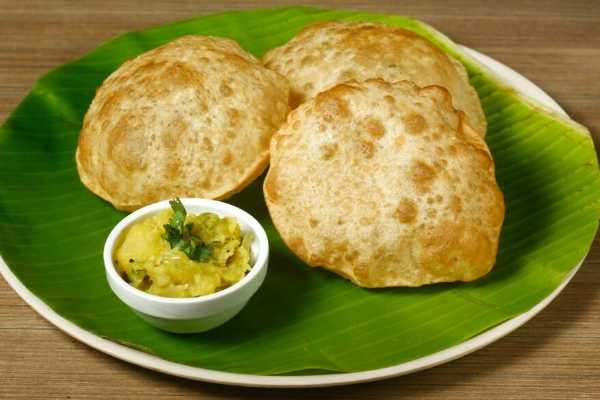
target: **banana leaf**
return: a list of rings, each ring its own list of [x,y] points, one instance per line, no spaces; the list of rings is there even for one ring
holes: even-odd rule
[[[381,368],[414,359],[451,347],[525,311],[547,296],[588,252],[596,231],[600,212],[600,173],[592,140],[585,127],[549,111],[509,89],[440,33],[420,22],[402,16],[296,7],[215,14],[119,36],[80,58],[43,75],[0,129],[0,252],[10,269],[31,291],[62,316],[95,334],[178,363],[230,372],[268,374],[348,372]],[[471,283],[443,284],[419,288],[363,289],[326,271],[309,269],[287,249],[274,228],[266,210],[261,189],[262,178],[229,201],[256,216],[265,227],[272,246],[270,270],[264,285],[238,317],[214,331],[192,335],[176,335],[157,330],[144,323],[112,294],[105,280],[101,252],[107,234],[124,215],[83,187],[79,180],[73,157],[83,117],[100,83],[124,61],[187,33],[231,37],[256,56],[287,41],[305,25],[314,21],[334,19],[375,21],[406,28],[426,37],[464,63],[481,99],[489,125],[487,139],[497,166],[497,177],[506,199],[506,214],[496,267],[487,277]]]

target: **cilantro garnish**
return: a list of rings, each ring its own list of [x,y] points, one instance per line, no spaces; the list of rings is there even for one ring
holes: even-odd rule
[[[168,224],[163,225],[165,232],[162,237],[167,241],[172,249],[177,248],[186,254],[190,260],[201,262],[206,261],[210,255],[210,250],[208,246],[202,242],[201,238],[192,233],[193,227],[193,223],[185,223],[187,213],[180,199],[176,198],[175,200],[168,201],[173,211],[173,215],[170,219]]]

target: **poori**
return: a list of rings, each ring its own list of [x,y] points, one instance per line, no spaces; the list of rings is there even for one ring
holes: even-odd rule
[[[286,80],[277,73],[265,68],[258,60],[230,39],[204,36],[185,36],[127,61],[106,79],[99,88],[84,119],[76,154],[77,166],[81,181],[93,192],[123,210],[132,210],[156,201],[176,197],[198,197],[223,200],[244,188],[262,172],[268,163],[270,138],[289,112],[288,99],[289,89]]]
[[[486,131],[486,120],[476,91],[470,84],[464,66],[423,37],[405,29],[378,24],[359,22],[326,22],[309,25],[287,43],[266,53],[263,59],[265,65],[287,77],[291,86],[292,103],[296,105],[337,84],[350,80],[360,81],[372,78],[380,78],[387,81],[410,80],[420,86],[437,85],[444,87],[451,93],[454,107],[465,112],[469,123],[482,137]]]
[[[290,113],[286,122],[271,139],[271,164],[264,183],[264,195],[273,222],[286,244],[302,260],[312,267],[324,267],[363,287],[416,286],[437,282],[470,281],[485,275],[494,265],[504,213],[503,196],[496,182],[492,157],[483,139],[468,124],[464,114],[453,107],[451,95],[445,88],[438,86],[420,87],[409,81],[391,83],[379,79],[340,84],[318,94]]]

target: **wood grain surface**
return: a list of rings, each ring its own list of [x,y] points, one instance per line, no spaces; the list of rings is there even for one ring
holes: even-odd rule
[[[490,346],[464,358],[423,372],[384,381],[347,387],[312,390],[270,390],[235,388],[178,379],[133,366],[100,353],[68,337],[37,315],[0,278],[0,399],[36,399],[59,398],[87,399],[232,398],[347,398],[472,399],[600,399],[600,241],[597,237],[585,264],[565,290],[547,309],[519,330]],[[342,1],[320,2],[321,6],[389,12],[413,16],[428,22],[458,42],[483,52],[522,73],[554,97],[574,119],[589,127],[597,143],[600,126],[600,1],[446,1],[404,0],[400,1]],[[222,10],[282,5],[289,2],[234,1],[62,1],[0,0],[0,122],[6,118],[41,74],[96,47],[100,43],[120,33]]]

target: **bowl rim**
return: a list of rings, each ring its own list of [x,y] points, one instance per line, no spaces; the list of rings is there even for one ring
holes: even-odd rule
[[[254,280],[266,266],[269,253],[269,247],[268,238],[262,225],[250,214],[244,210],[231,204],[216,200],[197,198],[182,197],[179,198],[186,208],[189,206],[201,208],[206,208],[206,212],[215,212],[234,217],[245,223],[254,236],[258,243],[258,252],[254,256],[254,261],[248,273],[235,284],[211,294],[194,297],[178,298],[164,297],[148,293],[134,287],[125,281],[117,271],[113,261],[113,254],[117,240],[129,226],[142,219],[166,209],[170,208],[169,199],[153,203],[134,211],[125,217],[115,225],[107,237],[103,250],[103,259],[107,278],[130,295],[156,304],[186,305],[208,303],[222,299],[240,290]],[[113,291],[112,285],[109,285]]]

